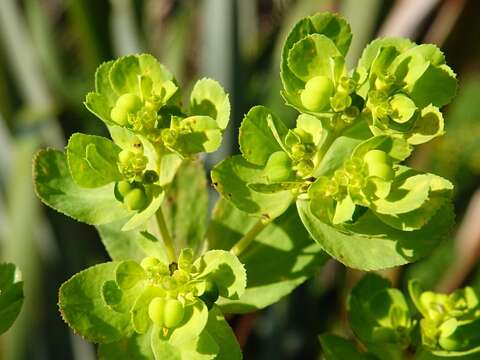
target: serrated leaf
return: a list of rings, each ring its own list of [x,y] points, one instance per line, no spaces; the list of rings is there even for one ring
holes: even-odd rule
[[[374,345],[390,344],[390,352],[401,352],[404,344],[398,344],[393,331],[390,316],[393,307],[400,309],[404,314],[409,314],[409,309],[404,296],[398,289],[393,289],[388,281],[375,274],[366,274],[354,288],[351,293],[348,300],[348,308],[349,320],[353,331],[367,346]],[[388,336],[388,330],[392,330],[392,334]]]
[[[226,159],[215,166],[212,170],[211,175],[213,184],[219,193],[225,198],[232,202],[241,210],[249,213],[253,215],[263,216],[267,218],[275,218],[284,212],[289,206],[293,199],[291,191],[284,191],[273,194],[265,194],[254,191],[248,187],[248,183],[266,183],[263,168],[248,162],[240,155],[236,155]]]
[[[122,228],[126,221],[124,220],[120,220],[118,221],[97,226],[100,237],[109,255],[114,261],[133,260],[140,261],[147,256],[154,256],[166,262],[168,261],[164,246],[154,237],[147,237],[143,235],[143,233],[137,230],[126,231],[122,231]]]
[[[328,334],[324,334],[319,337],[325,359],[328,360],[374,360],[378,359],[373,355],[368,353],[362,353],[357,350],[353,343],[349,341],[338,336]]]
[[[155,356],[155,359],[160,360],[210,360],[215,358],[219,350],[218,345],[212,337],[207,331],[204,331],[196,338],[184,343],[180,346],[176,346],[167,341],[163,340],[160,332],[158,328],[154,328],[151,337],[151,346]]]
[[[36,192],[40,199],[47,205],[62,213],[79,221],[94,225],[105,224],[131,215],[132,213],[125,209],[122,203],[117,200],[114,196],[114,184],[110,184],[99,188],[92,189],[82,188],[77,185],[73,180],[68,169],[66,157],[64,153],[56,150],[47,149],[37,153],[34,162],[33,174]]]
[[[199,274],[197,275],[199,279],[208,279],[214,282],[218,288],[220,296],[233,300],[237,300],[241,297],[245,290],[246,284],[246,272],[244,267],[237,257],[228,251],[220,250],[209,250],[194,262],[194,266],[198,269]]]
[[[236,337],[232,329],[224,318],[223,314],[217,306],[214,306],[209,312],[209,317],[205,329],[218,345],[219,348],[215,360],[242,360],[242,353]]]
[[[138,360],[150,360],[154,358],[151,348],[150,337],[150,333],[145,334],[135,334],[130,337],[119,340],[119,341],[107,344],[100,344],[98,348],[98,356],[99,360],[129,360],[133,359]]]
[[[128,290],[135,286],[139,282],[146,279],[146,274],[143,268],[135,261],[128,260],[119,263],[116,269],[116,276],[115,280],[119,287],[123,290]]]
[[[208,205],[208,199],[207,184],[205,170],[202,163],[198,160],[193,160],[185,163],[180,167],[176,176],[166,193],[166,198],[162,206],[162,210],[172,237],[175,239],[175,245],[178,251],[184,248],[190,248],[196,251],[202,244],[207,227]]]
[[[288,130],[284,123],[271,112],[271,110],[263,106],[255,106],[246,114],[242,122],[239,132],[239,145],[244,158],[249,162],[256,165],[264,165],[272,153],[279,151],[283,151],[282,147],[276,139],[274,133],[275,131],[281,139],[284,139]]]
[[[411,231],[402,231],[389,227],[379,220],[372,212],[368,211],[353,224],[334,227],[323,222],[312,213],[308,201],[298,199],[297,207],[303,223],[311,235],[329,255],[346,265],[353,268],[364,270],[377,270],[413,262],[427,255],[448,235],[453,225],[453,216],[451,205],[447,204],[441,207],[426,225],[419,230]]]
[[[109,73],[114,61],[112,60],[101,64],[97,69],[95,75],[95,92],[88,93],[84,104],[92,113],[108,124],[114,124],[111,120],[110,113],[111,110],[115,104],[117,96],[111,85],[109,77]]]
[[[100,187],[116,181],[122,180],[122,176],[118,170],[117,161],[121,148],[108,139],[98,136],[75,133],[70,137],[66,151],[67,159],[71,175],[74,181],[81,187],[92,188]]]
[[[422,110],[409,134],[407,135],[407,139],[410,144],[416,145],[424,143],[444,134],[444,119],[442,114],[437,107],[429,105],[422,109]]]
[[[102,295],[102,289],[105,282],[115,279],[115,270],[118,265],[117,262],[110,262],[91,267],[75,275],[63,284],[60,289],[59,296],[59,307],[64,319],[74,330],[77,333],[90,341],[97,343],[108,343],[117,341],[132,334],[132,328],[130,322],[130,314],[117,312],[110,308],[105,302]]]
[[[21,274],[14,264],[10,263],[0,263],[0,334],[2,334],[10,328],[16,319],[20,312],[22,307],[24,298],[23,289],[23,281],[21,281]]]
[[[399,53],[403,52],[415,46],[413,42],[405,38],[386,37],[384,38],[379,38],[374,40],[365,47],[359,60],[358,66],[367,69],[369,69],[375,59],[379,53],[380,49],[388,47],[394,47],[397,51]]]
[[[287,61],[290,69],[295,76],[305,82],[316,76],[325,76],[331,79],[335,78],[334,77],[332,66],[332,58],[341,55],[334,43],[327,36],[316,34],[311,34],[296,42],[289,51]]]
[[[228,125],[230,114],[230,105],[229,98],[222,87],[217,81],[207,78],[203,78],[196,82],[192,90],[190,97],[190,111],[191,115],[201,115],[208,116],[214,119],[220,129],[224,130]]]
[[[406,231],[417,230],[424,226],[437,211],[442,206],[450,199],[453,188],[453,185],[447,180],[432,174],[423,174],[411,169],[401,166],[397,172],[398,174],[391,187],[390,194],[385,198],[374,201],[372,208],[380,219],[387,224],[395,228]]]
[[[292,207],[281,216],[270,224],[257,236],[253,242],[239,257],[240,262],[244,264],[247,274],[247,289],[241,298],[235,301],[222,299],[220,305],[222,310],[229,313],[244,313],[263,308],[276,302],[297,287],[314,274],[317,269],[325,263],[327,257],[317,244],[312,241],[299,219],[295,208]],[[229,250],[258,220],[239,210],[230,203],[221,199],[214,208],[213,219],[206,234],[211,248]],[[268,262],[264,261],[266,257],[270,258]]]

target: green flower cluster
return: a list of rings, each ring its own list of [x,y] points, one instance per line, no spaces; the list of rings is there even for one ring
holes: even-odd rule
[[[102,297],[107,307],[117,313],[124,314],[131,319],[131,326],[136,334],[147,334],[151,339],[152,351],[162,353],[158,349],[166,346],[181,354],[189,343],[195,344],[209,336],[207,327],[209,312],[219,297],[237,299],[242,295],[246,285],[246,275],[242,265],[235,256],[226,251],[214,250],[207,252],[194,262],[192,249],[183,249],[176,263],[166,263],[161,259],[154,257],[146,257],[139,263],[130,259],[115,264],[113,279],[102,283]],[[60,307],[66,320],[76,324],[75,315],[68,303],[64,304],[65,287],[70,286],[68,281],[61,290]],[[80,325],[79,331],[86,331]],[[232,273],[236,278],[231,281]],[[216,349],[212,345],[211,352]]]
[[[143,226],[162,204],[165,194],[164,189],[169,186],[183,160],[194,157],[198,153],[215,151],[221,144],[223,132],[229,122],[230,106],[228,96],[216,81],[204,77],[195,84],[190,95],[189,109],[182,108],[180,90],[172,74],[150,54],[126,56],[100,65],[95,76],[95,92],[88,93],[85,103],[86,107],[107,125],[112,140],[103,137],[76,133],[70,138],[66,150],[66,159],[69,175],[74,184],[59,186],[58,190],[67,193],[66,188],[74,186],[79,198],[101,193],[111,210],[107,212],[86,213],[79,207],[71,207],[46,189],[38,192],[43,201],[54,208],[78,220],[97,225],[128,217],[129,221],[125,223],[124,230],[129,230]],[[51,153],[41,155],[58,157],[59,166],[63,166],[64,159]]]
[[[420,314],[409,307],[406,298],[400,290],[391,287],[389,281],[375,274],[366,274],[353,289],[348,299],[348,316],[352,330],[368,351],[367,353],[358,352],[350,342],[331,335],[321,335],[321,341],[328,360],[344,359],[348,349],[348,359],[386,360],[411,358],[420,360],[461,359],[478,359],[480,352],[480,338],[479,334],[480,314],[479,294],[470,286],[457,290],[450,294],[435,293],[431,291],[424,291],[417,280],[411,280],[408,285],[410,298]]]
[[[305,226],[315,240],[332,256],[349,266],[364,269],[374,269],[403,264],[425,255],[421,249],[410,246],[414,239],[439,241],[447,233],[439,228],[432,234],[434,219],[441,218],[445,224],[451,224],[450,199],[453,187],[449,181],[438,176],[414,170],[401,164],[412,154],[413,146],[426,142],[443,133],[443,118],[439,108],[448,103],[455,94],[457,81],[454,73],[445,63],[445,57],[435,45],[417,45],[405,39],[393,38],[377,39],[366,47],[356,68],[349,72],[344,60],[351,41],[350,26],[339,15],[320,13],[300,20],[289,33],[283,48],[281,66],[282,94],[287,104],[299,111],[295,128],[290,129],[266,107],[256,106],[247,113],[241,125],[239,137],[241,154],[225,160],[212,169],[212,178],[217,190],[240,209],[268,220],[279,217],[294,201]],[[380,237],[392,240],[400,246],[387,247]],[[350,235],[350,245],[344,234]]]
[[[409,291],[415,305],[424,318],[420,322],[422,341],[425,346],[433,350],[442,350],[458,352],[464,351],[468,351],[476,347],[480,348],[480,300],[479,295],[472,287],[467,287],[457,290],[450,294],[435,293],[431,291],[422,291],[421,287],[418,282],[412,281],[409,285]]]

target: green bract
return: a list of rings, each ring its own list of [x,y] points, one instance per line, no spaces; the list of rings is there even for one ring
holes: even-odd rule
[[[370,270],[406,264],[424,256],[449,233],[453,220],[450,203],[453,186],[450,182],[436,175],[420,172],[402,165],[412,152],[413,146],[426,142],[443,133],[443,118],[439,108],[450,101],[456,90],[456,79],[439,49],[432,45],[416,45],[407,40],[392,38],[376,40],[366,48],[355,70],[347,71],[344,58],[351,40],[350,27],[342,17],[330,14],[316,14],[299,21],[287,37],[282,53],[281,74],[284,89],[282,93],[288,104],[301,112],[294,128],[289,128],[266,107],[254,106],[243,119],[239,136],[241,154],[224,160],[212,170],[212,179],[217,191],[241,210],[269,221],[279,216],[294,202],[308,231],[327,253],[350,267]]]
[[[107,344],[126,338],[146,334],[151,337],[151,350],[157,359],[162,359],[167,350],[182,353],[180,358],[190,359],[183,351],[192,344],[190,354],[196,354],[196,342],[208,339],[212,356],[218,353],[220,346],[209,333],[209,321],[221,321],[219,313],[214,304],[219,299],[238,299],[243,294],[246,284],[246,274],[243,266],[234,255],[222,250],[209,251],[194,261],[191,249],[183,249],[177,263],[167,263],[160,259],[152,256],[144,258],[140,263],[132,260],[118,261],[95,266],[76,275],[61,286],[60,293],[60,309],[64,318],[77,333],[96,343]],[[210,320],[209,309],[215,313],[217,318]],[[212,299],[212,291],[216,291],[216,296]]]

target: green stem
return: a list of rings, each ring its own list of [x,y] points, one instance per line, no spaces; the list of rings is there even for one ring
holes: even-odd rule
[[[166,250],[168,258],[170,263],[178,261],[177,260],[173,244],[173,241],[168,230],[164,216],[161,208],[159,208],[156,213],[156,218],[157,222]]]
[[[257,223],[255,223],[251,229],[237,242],[234,245],[230,250],[234,255],[239,256],[251,243],[256,237],[271,221],[271,220],[260,219]]]

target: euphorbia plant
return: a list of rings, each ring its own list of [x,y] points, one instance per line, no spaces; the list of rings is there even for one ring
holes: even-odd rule
[[[233,156],[216,165],[212,172],[212,183],[224,198],[219,200],[207,225],[208,204],[205,175],[198,154],[217,150],[229,120],[230,106],[226,92],[212,79],[200,79],[192,89],[188,107],[183,105],[179,86],[170,72],[149,54],[131,55],[100,65],[95,76],[95,91],[86,96],[85,106],[106,124],[112,139],[76,133],[69,140],[65,153],[55,150],[40,151],[35,160],[34,171],[37,194],[46,204],[71,217],[96,226],[113,261],[81,271],[61,286],[59,306],[63,317],[77,333],[98,344],[101,359],[155,359],[240,358],[241,353],[232,332],[223,318],[223,312],[242,313],[260,309],[279,300],[308,278],[330,256],[353,268],[372,270],[408,263],[428,254],[450,231],[453,216],[450,203],[452,184],[441,177],[412,169],[401,163],[410,156],[414,146],[443,134],[443,118],[439,109],[453,97],[457,79],[437,47],[394,38],[376,40],[366,48],[355,70],[347,70],[344,57],[351,41],[350,27],[342,17],[326,13],[301,19],[289,34],[283,49],[281,67],[284,100],[301,113],[291,129],[269,109],[257,105],[247,113],[240,128],[240,155]]]

